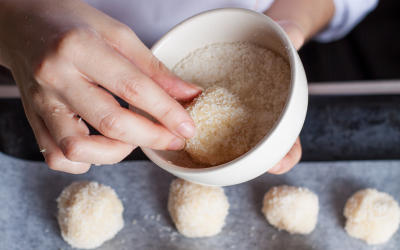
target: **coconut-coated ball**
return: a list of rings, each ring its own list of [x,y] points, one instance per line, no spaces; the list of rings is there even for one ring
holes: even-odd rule
[[[273,187],[265,194],[263,204],[262,210],[268,222],[280,230],[284,230],[292,234],[309,234],[315,229],[318,219],[319,205],[318,196],[307,188],[290,186],[282,185],[284,186]]]
[[[370,245],[386,243],[398,229],[400,222],[400,210],[399,205],[393,197],[386,193],[377,191],[376,189],[365,189],[357,192],[351,197],[348,200],[344,209],[344,215],[346,218],[345,230],[352,237],[363,240]]]
[[[221,230],[225,224],[225,219],[228,214],[229,205],[228,200],[222,187],[206,186],[189,182],[181,179],[176,179],[171,183],[168,204],[168,209],[178,231],[183,235],[187,237],[206,237],[213,236],[221,232]]]
[[[122,215],[123,211],[123,206],[117,195],[113,189],[107,186],[94,182],[84,181],[82,182],[74,182],[63,190],[60,196],[57,200],[58,204],[58,213],[57,217],[61,230],[61,234],[64,240],[74,248],[89,249],[95,248],[101,245],[106,241],[112,238],[123,228],[124,224]]]

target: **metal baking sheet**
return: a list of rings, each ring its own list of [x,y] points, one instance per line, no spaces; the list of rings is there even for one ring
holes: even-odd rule
[[[302,250],[317,249],[326,250],[349,249],[353,250],[364,249],[400,249],[400,230],[385,245],[369,246],[363,242],[349,237],[343,229],[345,220],[342,213],[346,200],[356,191],[364,188],[371,187],[390,194],[400,202],[400,161],[374,161],[301,163],[288,173],[280,176],[265,174],[249,182],[224,188],[231,205],[225,226],[221,233],[215,237],[192,239],[183,237],[176,231],[167,211],[167,201],[170,182],[175,177],[148,161],[132,161],[109,166],[93,166],[87,174],[73,175],[50,170],[44,163],[19,160],[0,153],[0,250],[35,249],[73,249],[61,239],[59,226],[54,216],[57,211],[57,205],[55,201],[62,189],[74,181],[85,180],[94,180],[113,187],[124,204],[124,214],[125,226],[115,237],[98,248],[105,250],[142,249],[146,250],[165,249],[184,250],[225,249]],[[267,223],[261,211],[263,195],[273,186],[283,184],[307,187],[318,194],[320,203],[319,219],[316,229],[309,235],[291,235],[283,231],[279,231]]]

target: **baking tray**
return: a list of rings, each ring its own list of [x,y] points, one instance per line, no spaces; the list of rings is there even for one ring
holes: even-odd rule
[[[400,202],[400,161],[376,161],[300,163],[292,170],[286,174],[278,176],[265,174],[249,182],[224,188],[230,203],[229,213],[225,226],[220,234],[214,237],[192,239],[183,237],[177,232],[167,211],[167,202],[170,182],[175,177],[148,161],[130,161],[110,166],[93,166],[86,174],[74,175],[50,170],[44,163],[19,160],[0,153],[0,250],[35,249],[63,250],[72,249],[60,236],[60,232],[55,216],[57,209],[56,199],[64,188],[73,181],[94,180],[114,188],[124,204],[124,214],[125,226],[115,237],[97,249],[109,250],[138,249],[148,250],[163,249],[186,250],[225,249],[302,250],[317,249],[326,250],[349,249],[353,250],[364,249],[400,249],[400,231],[397,231],[388,243],[382,245],[370,246],[363,242],[349,237],[343,229],[345,220],[342,211],[347,199],[358,190],[370,187],[389,193]],[[315,230],[310,235],[291,235],[283,231],[279,231],[267,223],[261,211],[263,195],[273,186],[283,184],[306,187],[318,194],[320,205],[319,219]]]

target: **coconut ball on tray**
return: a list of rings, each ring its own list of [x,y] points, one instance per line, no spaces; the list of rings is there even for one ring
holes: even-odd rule
[[[222,164],[237,158],[247,152],[250,148],[251,130],[250,121],[250,117],[245,107],[237,97],[224,88],[220,87],[210,87],[191,102],[187,108],[187,112],[190,114],[196,125],[197,133],[194,138],[186,140],[185,150],[192,158],[196,162],[214,165]]]
[[[400,210],[399,205],[393,197],[386,193],[377,191],[376,189],[365,189],[357,192],[351,197],[348,200],[344,209],[344,216],[347,218],[345,228],[346,232],[352,237],[363,240],[370,245],[386,243],[397,230],[398,230],[400,222]]]
[[[196,237],[209,237],[220,233],[225,223],[225,219],[228,214],[229,204],[226,196],[222,187],[208,186],[193,183],[180,179],[176,179],[171,183],[168,204],[168,209],[178,231],[184,236],[193,238]]]
[[[112,238],[123,228],[124,224],[122,214],[124,209],[122,204],[114,190],[107,186],[93,182],[86,181],[82,182],[74,182],[63,190],[60,196],[57,200],[58,204],[58,213],[57,217],[61,230],[61,234],[64,240],[74,248],[89,249],[95,248],[101,245],[106,241]]]
[[[273,187],[265,194],[263,204],[262,210],[268,222],[280,230],[284,230],[292,234],[310,234],[315,228],[317,223],[319,208],[318,196],[307,188],[290,186],[282,185],[284,186]]]

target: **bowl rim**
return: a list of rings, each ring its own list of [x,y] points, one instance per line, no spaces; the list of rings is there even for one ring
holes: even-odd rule
[[[161,47],[172,37],[172,33],[177,32],[180,28],[182,26],[190,25],[189,22],[199,18],[203,18],[208,15],[223,14],[227,12],[234,12],[242,14],[245,13],[253,16],[262,20],[270,26],[276,31],[285,47],[285,51],[287,54],[291,73],[290,86],[289,92],[286,101],[285,105],[278,119],[270,130],[263,138],[263,139],[247,152],[239,157],[233,160],[223,164],[215,166],[203,168],[189,168],[178,166],[164,159],[155,153],[155,151],[160,151],[142,147],[140,148],[149,159],[153,161],[153,155],[163,161],[163,166],[154,162],[162,168],[175,172],[183,173],[187,176],[196,176],[207,175],[213,172],[218,172],[237,164],[263,144],[276,132],[277,128],[282,122],[283,118],[292,102],[295,87],[294,84],[295,75],[298,70],[298,67],[295,62],[295,55],[296,51],[289,38],[282,28],[272,19],[261,13],[253,10],[241,8],[230,7],[228,8],[221,8],[205,11],[190,17],[175,26],[160,38],[150,49],[153,54],[156,54]]]

